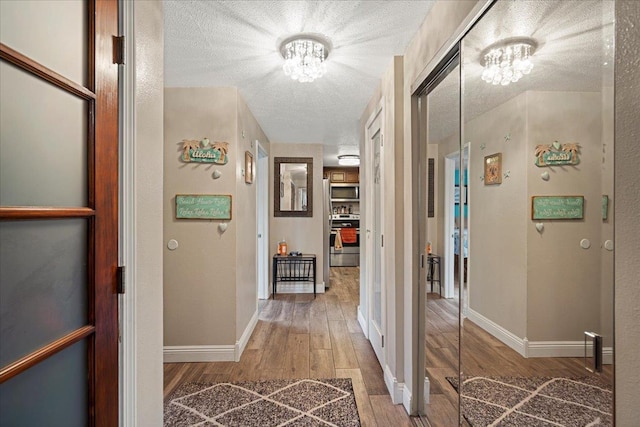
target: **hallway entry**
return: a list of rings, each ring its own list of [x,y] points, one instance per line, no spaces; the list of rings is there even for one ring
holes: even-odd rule
[[[358,323],[356,313],[359,296],[359,267],[337,267],[331,269],[331,287],[314,299],[313,294],[277,294],[277,298],[259,302],[261,306],[259,321],[239,362],[187,363],[170,363],[164,365],[164,392],[165,400],[182,384],[189,382],[224,382],[253,381],[266,379],[339,378],[351,378],[362,426],[411,426],[411,420],[401,405],[393,405],[385,384],[381,367],[369,342],[364,335]]]

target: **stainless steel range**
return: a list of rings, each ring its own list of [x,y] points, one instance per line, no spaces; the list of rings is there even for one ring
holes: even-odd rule
[[[334,267],[347,266],[358,266],[360,253],[360,214],[332,214],[331,219],[330,250],[330,266]],[[342,238],[342,249],[336,249],[335,242],[338,231],[340,231]]]

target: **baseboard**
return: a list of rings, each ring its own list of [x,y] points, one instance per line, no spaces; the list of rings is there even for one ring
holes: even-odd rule
[[[242,354],[247,344],[258,321],[259,311],[256,309],[253,315],[243,333],[238,341],[236,342],[234,354],[234,361],[239,362]]]
[[[406,385],[403,389],[403,396],[402,403],[404,407],[407,414],[411,414],[412,394],[408,387]]]
[[[390,394],[393,404],[399,404],[403,402],[404,383],[398,383],[397,378],[393,374],[390,369],[388,365],[385,365],[384,372],[384,377],[385,383]]]
[[[524,357],[528,357],[526,353],[527,347],[526,342],[526,338],[524,339],[520,338],[506,329],[470,308],[469,307],[467,314],[467,318],[486,331],[517,352]]]
[[[235,360],[235,345],[205,345],[197,346],[164,346],[163,351],[163,359],[164,363],[204,362],[231,361]]]
[[[584,341],[533,341],[528,342],[527,351],[528,357],[536,358],[547,357],[584,357],[585,350],[584,345]],[[607,347],[603,349],[603,364],[613,364],[613,351],[612,347]]]
[[[285,283],[277,283],[277,293],[289,293],[296,294],[313,293],[313,284],[306,282],[289,282]],[[317,294],[325,293],[325,288],[324,281],[315,285]]]
[[[367,321],[361,310],[361,306],[359,305],[358,304],[357,311],[357,318],[363,332],[363,333],[367,339],[369,338]]]

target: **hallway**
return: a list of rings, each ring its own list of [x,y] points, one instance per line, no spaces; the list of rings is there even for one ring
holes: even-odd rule
[[[323,294],[318,294],[315,301],[312,294],[278,294],[275,298],[260,302],[259,321],[239,362],[189,363],[164,363],[164,400],[180,385],[187,382],[205,382],[248,381],[268,379],[327,378],[351,378],[362,426],[411,426],[412,422],[402,405],[393,405],[384,382],[383,373],[370,344],[362,332],[357,320],[357,308],[359,297],[359,267],[340,267],[331,269],[331,287]]]

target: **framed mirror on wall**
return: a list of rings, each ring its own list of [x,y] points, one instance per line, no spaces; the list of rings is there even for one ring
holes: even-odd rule
[[[313,158],[303,157],[274,157],[274,217],[313,217]]]
[[[466,204],[452,220],[457,228],[459,261],[453,279],[459,312],[458,364],[450,360],[446,366],[429,367],[430,361],[441,362],[443,343],[455,350],[438,335],[446,326],[441,309],[428,304],[441,298],[431,293],[428,271],[421,278],[420,309],[425,320],[418,378],[418,384],[433,371],[439,396],[428,404],[420,403],[431,425],[447,425],[457,415],[459,425],[613,425],[613,310],[614,141],[613,126],[614,1],[608,0],[515,2],[496,0],[451,49],[460,53],[459,90],[441,91],[460,101],[460,120],[457,137],[436,114],[436,93],[426,94],[427,81],[415,95],[424,111],[419,114],[420,144],[428,143],[430,134],[457,139],[458,156],[451,161],[458,176],[468,176]],[[455,199],[455,188],[448,200],[447,155],[438,144],[429,154],[444,171],[435,174],[436,216],[419,220],[426,231],[423,239],[444,253],[445,272],[448,249],[440,248],[442,236],[450,236],[446,221]],[[487,157],[499,160],[492,180],[486,181]],[[435,402],[440,409],[444,400],[448,411],[428,410]],[[448,375],[436,375],[443,368],[448,369]]]

